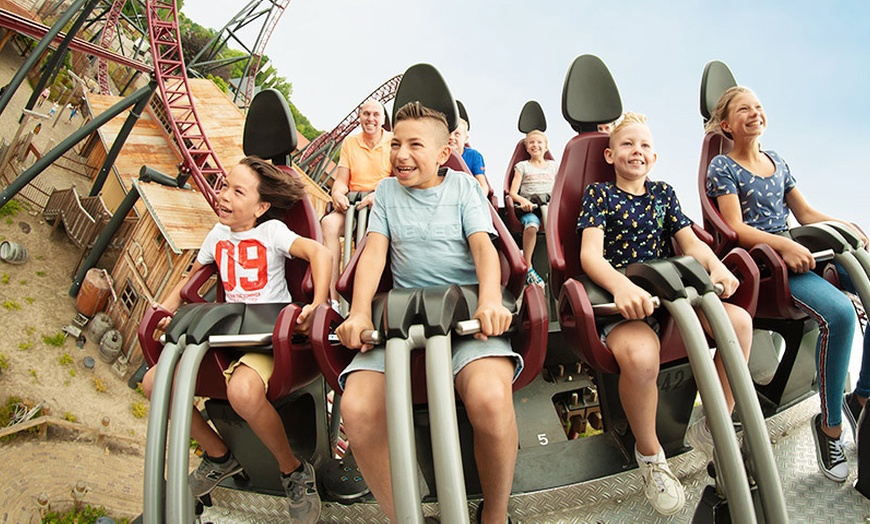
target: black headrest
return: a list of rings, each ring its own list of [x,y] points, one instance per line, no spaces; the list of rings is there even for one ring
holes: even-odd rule
[[[593,55],[581,55],[576,58],[568,70],[564,83],[562,93],[562,115],[576,132],[585,132],[596,131],[598,123],[609,123],[617,120],[622,113],[622,105],[618,90],[614,80],[606,66],[601,59]]]
[[[261,91],[252,99],[246,118],[243,139],[243,148],[245,155],[254,155],[280,165],[286,165],[288,156],[296,149],[297,141],[297,134],[294,119],[285,98],[278,90],[269,88]]]
[[[442,112],[447,119],[448,127],[451,132],[456,128],[458,120],[458,111],[457,106],[444,79],[438,70],[429,64],[421,63],[410,67],[404,74],[397,90],[393,106],[392,119],[394,124],[396,114],[401,107],[410,102],[418,101],[426,107]]]
[[[702,74],[700,94],[700,109],[704,122],[708,121],[717,102],[723,93],[728,89],[737,85],[737,83],[732,73],[726,64],[720,61],[715,60],[710,62],[706,65]]]
[[[457,106],[459,117],[464,120],[467,124],[467,130],[471,130],[470,121],[465,107],[459,99],[455,100]]]
[[[518,124],[518,129],[521,133],[526,134],[534,130],[545,132],[547,128],[546,119],[543,111],[540,105],[537,101],[529,100],[523,107],[520,114]]]
[[[385,106],[384,109],[384,123],[382,127],[385,131],[392,131],[392,127],[390,114],[387,112]]]

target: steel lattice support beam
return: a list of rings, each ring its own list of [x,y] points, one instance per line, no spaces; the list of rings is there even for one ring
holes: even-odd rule
[[[171,0],[147,0],[146,6],[149,22],[149,35],[156,78],[161,97],[166,107],[174,136],[184,159],[181,169],[189,172],[194,181],[211,207],[216,210],[217,190],[225,176],[225,172],[210,143],[197,113],[187,78],[178,27],[178,21],[175,2]]]
[[[126,0],[114,0],[107,16],[107,19],[102,31],[100,43],[100,48],[109,49],[111,42],[115,36],[118,21],[123,7],[126,3]],[[109,85],[108,64],[108,60],[104,59],[100,59],[98,63],[98,68],[97,75],[101,94],[106,95],[111,95],[111,91]]]

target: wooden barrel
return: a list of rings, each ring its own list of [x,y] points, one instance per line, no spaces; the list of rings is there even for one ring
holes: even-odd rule
[[[7,241],[3,241],[0,245],[0,260],[12,264],[23,264],[27,258],[27,249],[22,245],[15,242]]]
[[[111,291],[110,284],[103,270],[94,268],[88,270],[76,299],[75,308],[82,314],[89,317],[104,309],[108,301]]]

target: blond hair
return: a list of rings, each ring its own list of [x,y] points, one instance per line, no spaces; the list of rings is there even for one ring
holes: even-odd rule
[[[535,129],[536,130],[529,131],[526,135],[524,139],[524,144],[527,144],[529,139],[533,136],[540,136],[548,147],[548,139],[546,135],[543,131]]]
[[[710,118],[705,125],[705,132],[710,132],[717,133],[731,139],[731,134],[723,130],[721,124],[728,118],[729,106],[733,99],[740,94],[747,93],[753,93],[749,88],[741,86],[733,86],[725,91],[718,100],[711,113]]]
[[[609,145],[612,146],[614,138],[620,131],[629,125],[638,124],[646,125],[647,119],[644,114],[632,112],[629,111],[625,113],[619,121],[614,124],[610,134],[610,138]]]

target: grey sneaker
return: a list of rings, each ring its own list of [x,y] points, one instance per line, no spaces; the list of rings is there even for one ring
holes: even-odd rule
[[[665,516],[675,515],[685,506],[685,493],[682,485],[675,475],[671,472],[663,455],[660,450],[661,459],[654,462],[647,462],[638,458],[638,463],[644,485],[643,490],[646,497],[657,512]]]
[[[189,484],[194,497],[200,497],[212,491],[220,482],[229,477],[239,473],[244,470],[234,456],[230,455],[229,459],[223,463],[216,463],[207,454],[203,454],[200,464],[196,470],[189,475]]]
[[[817,414],[812,421],[812,430],[816,449],[819,468],[826,477],[837,482],[844,482],[847,478],[849,474],[849,467],[843,449],[842,435],[836,439],[828,437],[822,430],[821,424],[822,414]]]
[[[686,439],[692,448],[704,454],[707,462],[713,461],[713,452],[714,444],[711,432],[707,426],[705,418],[701,418],[689,427],[686,433]]]
[[[302,472],[294,472],[287,476],[282,475],[281,482],[289,503],[289,515],[293,523],[313,524],[318,521],[321,510],[321,502],[318,494],[314,468],[311,464],[300,458],[304,468]]]

